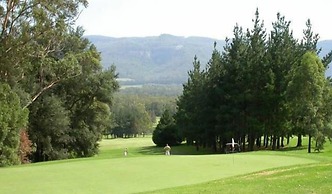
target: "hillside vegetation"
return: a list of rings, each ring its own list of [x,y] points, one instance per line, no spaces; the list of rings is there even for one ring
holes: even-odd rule
[[[157,83],[168,84],[182,84],[187,78],[187,72],[192,66],[193,59],[195,55],[205,64],[211,57],[215,40],[220,50],[225,43],[223,40],[217,40],[204,37],[182,37],[165,34],[154,37],[140,37],[116,38],[101,36],[86,36],[97,48],[101,53],[103,66],[106,68],[113,64],[116,66],[120,78],[130,78],[130,80],[126,80],[125,84]]]
[[[214,42],[217,41],[217,50],[222,50],[225,44],[225,40],[218,40],[205,37],[182,37],[165,34],[162,35],[153,37],[135,37],[117,38],[93,35],[87,37],[97,48],[101,53],[103,66],[106,68],[113,64],[116,66],[122,85],[154,83],[171,84],[181,84],[185,82],[188,76],[187,73],[192,67],[195,54],[204,66],[206,65],[212,54]],[[318,42],[318,48],[322,48],[320,56],[325,56],[332,48],[332,40],[324,40]],[[328,69],[326,74],[330,76],[332,75],[332,70]]]

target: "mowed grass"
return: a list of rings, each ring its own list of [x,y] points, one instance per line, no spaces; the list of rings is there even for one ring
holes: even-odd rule
[[[256,172],[221,179],[198,184],[153,191],[144,193],[150,193],[166,194],[179,193],[184,194],[209,193],[213,194],[222,193],[230,194],[239,193],[262,193],[277,194],[281,193],[286,194],[290,194],[299,193],[304,194],[308,193],[323,194],[332,193],[332,188],[331,184],[332,178],[332,144],[329,142],[326,143],[325,148],[322,152],[313,152],[309,155],[307,152],[306,141],[304,147],[295,148],[296,143],[296,139],[294,139],[289,146],[283,149],[283,151],[267,151],[251,152],[251,154],[258,155],[268,155],[297,157],[316,160],[317,162],[309,164],[294,165],[272,169],[261,170]]]
[[[332,193],[332,188],[331,184],[332,178],[332,163],[317,163],[313,164],[301,165],[296,166],[272,169],[249,174],[231,177],[194,185],[173,188],[155,191],[153,192],[144,192],[146,193],[171,194],[175,193],[188,194],[204,193],[215,194],[224,193],[222,194],[247,193],[249,194],[254,193],[263,194],[267,193],[272,194],[293,194],[297,193],[302,194],[328,194]]]
[[[154,146],[149,136],[144,138],[118,139],[110,139],[101,141],[101,151],[99,155],[91,158],[67,160],[24,165],[0,169],[0,193],[88,193],[145,193],[149,192],[156,193],[257,193],[332,193],[327,183],[331,183],[331,162],[330,152],[306,154],[304,150],[290,150],[285,152],[275,151],[263,151],[233,154],[212,154],[210,150],[202,150],[196,153],[195,148],[184,145],[172,148],[172,156],[164,156],[162,149]],[[130,154],[125,158],[122,151],[127,147]]]

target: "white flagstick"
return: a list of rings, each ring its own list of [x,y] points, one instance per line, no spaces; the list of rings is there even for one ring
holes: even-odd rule
[[[234,138],[232,138],[232,152],[234,152],[234,147],[235,145]],[[233,165],[234,163],[234,154],[233,156]]]
[[[234,153],[234,147],[235,145],[234,138],[232,138],[232,150]]]

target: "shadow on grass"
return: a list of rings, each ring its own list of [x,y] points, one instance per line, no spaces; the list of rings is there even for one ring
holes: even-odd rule
[[[220,151],[215,152],[213,149],[209,148],[202,148],[200,147],[198,151],[197,151],[195,146],[191,146],[184,144],[183,144],[176,146],[172,146],[171,153],[173,155],[202,155],[221,154],[225,154]],[[163,147],[151,146],[148,146],[144,147],[138,148],[138,153],[145,155],[164,155],[165,153]],[[273,151],[282,152],[291,152],[302,151],[307,150],[307,147],[303,146],[301,147],[285,147],[278,149],[277,149]],[[264,151],[262,150],[272,151],[272,149],[270,148],[260,148],[262,149],[257,149],[256,151],[260,150]],[[321,152],[316,152],[312,151],[312,153],[323,153]]]
[[[138,153],[145,155],[162,155],[163,153],[163,148],[154,146],[145,146],[147,147],[142,147],[138,149]]]
[[[299,147],[283,147],[279,149],[274,150],[277,151],[282,151],[286,152],[293,151],[306,150],[307,148],[303,146]]]
[[[211,149],[207,148],[199,148],[199,151],[197,151],[195,146],[191,146],[183,144],[182,145],[174,146],[171,147],[171,154],[174,155],[199,155],[216,154],[220,154],[220,152],[215,152]],[[151,146],[147,146],[138,149],[138,153],[145,155],[164,155],[164,151],[163,147]]]

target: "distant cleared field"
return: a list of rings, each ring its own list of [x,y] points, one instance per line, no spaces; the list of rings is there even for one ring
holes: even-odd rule
[[[193,193],[189,188],[196,188],[197,193],[205,193],[204,188],[210,188],[209,192],[220,188],[212,184],[231,184],[227,181],[232,179],[231,183],[236,182],[243,183],[233,186],[239,188],[243,184],[243,189],[249,186],[245,183],[252,180],[251,176],[256,176],[264,172],[271,177],[275,171],[284,172],[277,169],[296,169],[307,168],[313,165],[321,163],[322,159],[316,159],[313,157],[300,154],[299,155],[292,153],[288,155],[283,152],[274,152],[268,151],[232,154],[212,154],[198,155],[185,145],[171,148],[175,155],[169,156],[164,156],[161,148],[154,147],[150,137],[145,138],[119,139],[104,140],[101,144],[101,153],[97,156],[92,158],[68,160],[49,162],[4,168],[0,168],[0,193],[4,194],[15,193],[110,193],[133,193],[153,191],[157,193]],[[122,153],[126,146],[129,151],[128,157],[124,157]],[[258,179],[264,182],[264,175]],[[191,187],[182,187],[187,185]]]

